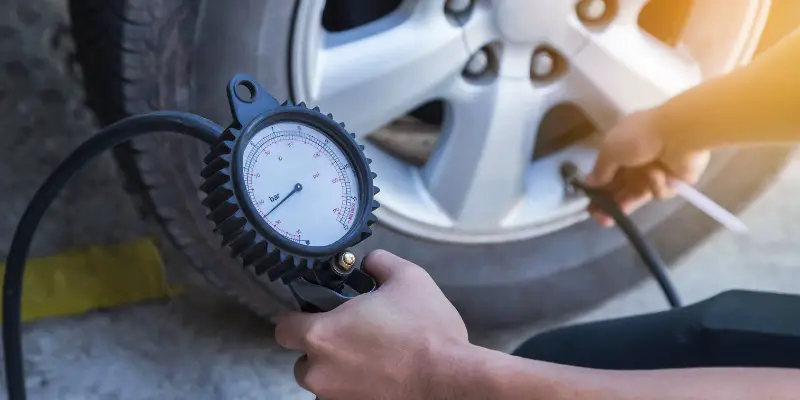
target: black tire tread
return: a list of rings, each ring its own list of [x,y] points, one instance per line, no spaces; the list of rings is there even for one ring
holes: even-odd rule
[[[157,79],[159,64],[157,48],[175,28],[169,25],[180,21],[174,16],[197,11],[177,9],[193,2],[166,0],[71,0],[70,7],[73,34],[77,43],[77,59],[86,75],[92,77],[85,82],[89,107],[94,111],[102,124],[109,124],[127,116],[165,108],[163,104],[153,104],[152,99],[159,99]],[[193,257],[192,246],[206,246],[206,243],[196,243],[192,236],[181,230],[175,220],[180,217],[178,212],[164,207],[159,198],[170,195],[164,191],[164,186],[175,181],[164,174],[176,172],[159,168],[152,156],[157,153],[151,151],[156,142],[145,139],[124,144],[115,149],[114,154],[126,181],[126,188],[136,199],[142,213],[155,219],[162,227],[172,245],[189,258],[189,263],[213,285],[263,317],[270,317],[282,308],[274,304],[254,300],[232,284],[221,279],[210,269]],[[163,19],[162,12],[171,16]]]

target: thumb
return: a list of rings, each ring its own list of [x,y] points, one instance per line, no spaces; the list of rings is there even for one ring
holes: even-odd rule
[[[616,160],[616,158],[608,146],[603,146],[600,151],[596,160],[593,170],[586,177],[586,183],[591,186],[600,187],[610,184],[617,172],[621,166]]]
[[[401,273],[411,268],[421,268],[414,264],[387,251],[383,250],[375,250],[368,254],[363,261],[364,270],[375,278],[378,282],[382,284],[396,277]]]

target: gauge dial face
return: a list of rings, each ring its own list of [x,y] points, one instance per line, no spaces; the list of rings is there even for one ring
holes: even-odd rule
[[[244,150],[242,166],[246,190],[257,211],[275,232],[290,240],[302,245],[317,247],[331,245],[346,235],[354,224],[359,206],[359,187],[357,177],[349,160],[338,146],[323,133],[307,125],[294,122],[279,122],[262,129],[254,134]]]

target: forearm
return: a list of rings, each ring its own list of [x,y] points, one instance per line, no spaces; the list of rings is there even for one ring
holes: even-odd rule
[[[744,400],[784,400],[797,399],[797,395],[800,391],[800,372],[788,369],[726,368],[699,368],[695,369],[639,371],[610,371],[582,370],[576,371],[572,378],[589,395],[585,397],[568,397],[552,400],[581,400],[585,399],[606,400],[656,400],[703,400],[707,399]]]
[[[564,366],[525,359],[477,347],[469,347],[453,351],[444,364],[448,366],[439,379],[439,383],[444,390],[432,392],[432,398],[475,400],[479,399],[588,400],[679,400],[698,399],[754,400],[758,399],[785,400],[796,399],[800,389],[800,372],[792,370],[766,369],[696,369],[649,371],[604,371]]]
[[[704,83],[677,96],[656,109],[663,135],[694,149],[704,149],[730,145],[758,143],[794,142],[800,140],[800,31],[799,29],[765,52],[750,64],[729,74]]]

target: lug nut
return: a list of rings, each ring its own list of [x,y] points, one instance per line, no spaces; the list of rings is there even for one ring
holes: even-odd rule
[[[470,0],[447,0],[446,5],[446,9],[450,12],[455,14],[459,14],[465,12],[470,8],[472,1]],[[424,0],[422,1],[428,1]]]
[[[551,75],[554,71],[556,62],[553,54],[546,50],[541,50],[534,53],[532,61],[531,72],[533,77],[537,79],[544,79]]]
[[[540,81],[551,80],[555,78],[565,71],[566,66],[562,57],[553,49],[546,47],[539,47],[533,53],[530,66],[530,78],[535,81]]]
[[[470,76],[476,77],[481,75],[485,73],[488,69],[489,65],[489,55],[486,49],[482,49],[472,55],[472,56],[467,63],[465,70],[466,74]]]
[[[585,22],[599,22],[605,17],[608,10],[608,6],[605,0],[581,0],[577,6],[578,17]]]

